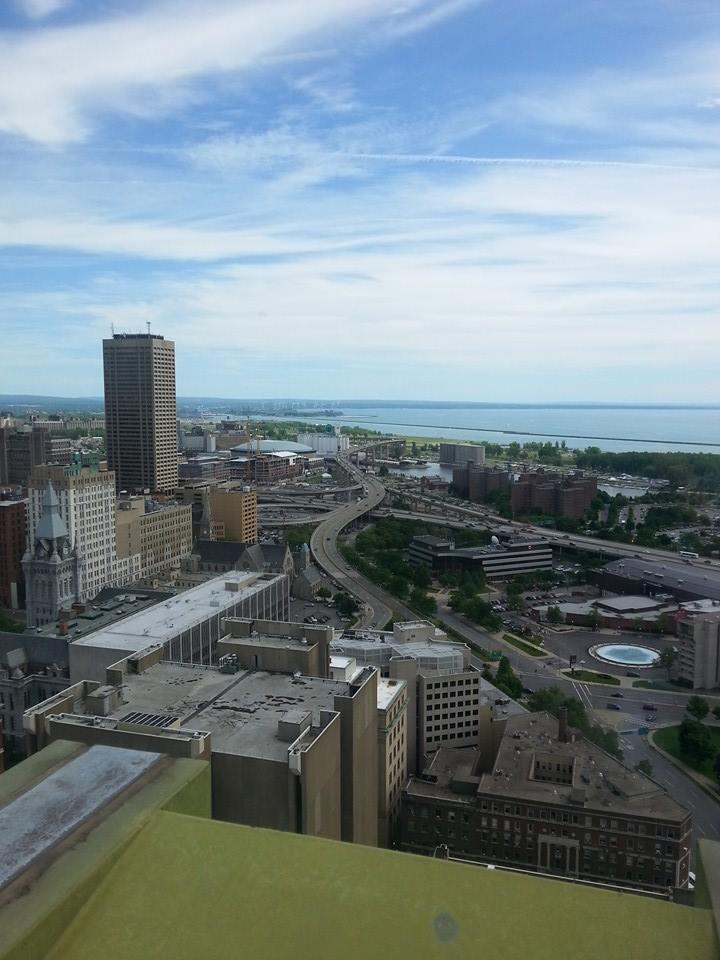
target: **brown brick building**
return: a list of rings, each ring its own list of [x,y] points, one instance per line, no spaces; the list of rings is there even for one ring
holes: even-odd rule
[[[27,527],[27,500],[0,500],[0,606],[11,609],[19,607],[19,595],[22,579],[22,559],[26,549]]]
[[[440,845],[448,845],[451,856],[584,880],[660,892],[687,886],[692,816],[656,782],[628,768],[547,714],[525,714],[509,718],[504,725],[493,722],[476,750],[439,749],[422,775],[412,778],[404,792],[401,819],[401,846],[408,851],[430,854]]]

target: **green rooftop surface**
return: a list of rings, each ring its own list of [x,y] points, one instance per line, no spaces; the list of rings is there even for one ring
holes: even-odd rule
[[[153,958],[221,960],[239,957],[328,960],[363,958],[462,958],[495,957],[499,960],[618,960],[719,960],[711,911],[557,881],[278,832],[256,829],[160,811],[135,836],[50,952],[47,960],[149,960]]]

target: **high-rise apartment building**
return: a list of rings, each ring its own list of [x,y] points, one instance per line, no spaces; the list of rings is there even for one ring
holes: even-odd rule
[[[68,466],[42,465],[34,468],[28,491],[29,504],[28,515],[28,539],[30,547],[35,543],[48,481],[51,480],[59,502],[59,514],[67,531],[70,545],[77,548],[80,560],[79,599],[83,601],[94,596],[107,586],[120,585],[126,580],[118,572],[116,548],[116,523],[115,478],[113,472],[99,470],[96,462],[84,466],[78,458]]]
[[[117,334],[103,343],[106,438],[109,469],[115,472],[117,487],[128,491],[171,491],[177,486],[178,478],[174,342],[166,340],[161,336],[149,334]]]

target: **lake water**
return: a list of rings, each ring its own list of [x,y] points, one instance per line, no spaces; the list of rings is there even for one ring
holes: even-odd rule
[[[572,405],[520,406],[495,404],[449,407],[415,405],[374,407],[364,404],[355,406],[350,402],[338,402],[333,405],[344,412],[341,417],[323,417],[321,422],[364,427],[387,433],[502,443],[565,440],[568,447],[581,448],[592,445],[611,451],[633,450],[703,452],[720,453],[720,406],[602,406]]]

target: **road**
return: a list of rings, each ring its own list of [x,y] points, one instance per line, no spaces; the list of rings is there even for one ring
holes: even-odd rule
[[[544,538],[559,548],[566,547],[603,554],[611,558],[634,557],[678,563],[684,562],[696,568],[720,570],[720,560],[702,559],[686,561],[679,557],[677,552],[620,543],[577,534],[562,534],[544,527],[504,519],[479,505],[463,506],[449,502],[446,498],[432,497],[415,493],[409,494],[398,488],[397,494],[427,506],[441,519],[452,515],[479,523],[498,533],[515,534],[525,532]],[[427,513],[418,510],[402,511],[391,509],[393,515],[415,519],[434,519]]]
[[[315,561],[338,586],[360,599],[366,607],[361,618],[362,625],[382,629],[396,613],[404,619],[416,619],[416,615],[401,603],[381,589],[364,578],[344,561],[337,548],[337,538],[341,531],[351,523],[377,507],[385,496],[385,490],[381,482],[372,476],[364,474],[347,461],[341,460],[343,467],[362,483],[365,494],[362,499],[350,503],[335,510],[317,526],[311,537],[310,548]]]
[[[438,620],[466,641],[490,650],[497,649],[507,656],[526,688],[533,689],[555,686],[581,700],[590,716],[601,723],[613,725],[618,730],[626,764],[633,767],[642,759],[648,759],[652,765],[654,778],[675,797],[692,811],[695,836],[720,840],[720,806],[695,783],[657,753],[637,731],[647,724],[643,703],[651,702],[658,707],[657,716],[662,723],[678,722],[684,714],[687,695],[669,691],[651,691],[583,684],[558,675],[552,664],[563,667],[565,663],[558,658],[540,662],[535,661],[496,639],[443,606],[438,612]],[[350,523],[374,509],[382,502],[385,492],[382,483],[373,476],[364,475],[349,464],[345,467],[362,479],[366,493],[363,499],[335,511],[318,526],[311,539],[311,548],[316,561],[338,584],[361,599],[367,607],[365,625],[381,627],[395,614],[407,619],[416,619],[416,614],[380,588],[368,581],[346,563],[337,551],[337,536]],[[621,711],[607,710],[608,702],[621,705]],[[473,664],[481,670],[484,662],[473,656]],[[612,697],[612,692],[622,692],[622,699]]]

